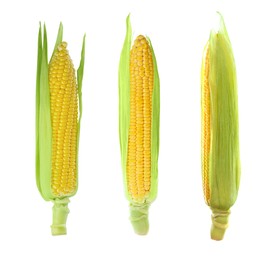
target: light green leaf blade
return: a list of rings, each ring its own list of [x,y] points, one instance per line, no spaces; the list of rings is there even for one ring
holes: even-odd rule
[[[147,37],[148,40],[151,48],[153,60],[154,70],[154,81],[152,101],[152,118],[151,141],[151,185],[150,194],[148,200],[148,202],[153,202],[155,199],[157,195],[158,183],[158,164],[159,148],[159,144],[160,122],[160,82],[156,58],[150,39]]]
[[[76,164],[77,164],[76,168],[77,174],[76,173],[77,182],[77,186],[75,191],[73,195],[77,192],[78,184],[78,166],[79,148],[80,130],[81,125],[82,109],[82,86],[84,70],[85,56],[85,41],[86,35],[84,35],[83,40],[81,54],[81,58],[79,67],[77,71],[77,76],[78,90],[79,108],[79,117],[77,127],[77,157]]]
[[[211,137],[210,172],[209,176],[211,196],[210,199],[210,206],[217,209],[228,210],[234,203],[237,197],[240,177],[239,139],[238,111],[237,81],[235,63],[232,48],[224,22],[223,18],[220,14],[220,28],[218,32],[212,31],[209,39],[210,57],[210,66],[209,79],[210,83],[211,117],[212,121],[211,130]]]
[[[40,77],[40,88],[39,90],[40,94],[39,101],[40,99],[39,110],[39,157],[40,165],[39,174],[39,178],[41,194],[45,200],[49,200],[53,198],[51,191],[51,164],[52,142],[52,131],[51,122],[50,99],[50,95],[48,75],[48,64],[47,41],[47,34],[45,24],[44,26],[44,30],[43,45],[41,66]]]
[[[39,116],[40,96],[40,76],[41,72],[42,54],[42,40],[41,23],[39,26],[38,41],[38,45],[37,64],[36,85],[36,184],[40,192],[41,192],[40,186],[40,182],[39,177],[40,173],[39,148]]]
[[[130,119],[130,81],[129,68],[130,52],[131,46],[132,30],[130,20],[130,15],[128,15],[126,19],[126,35],[121,54],[119,65],[119,134],[121,155],[122,167],[124,183],[126,197],[131,200],[127,187],[126,170],[126,166],[128,150],[128,139]]]
[[[79,122],[80,122],[82,114],[82,86],[84,70],[85,56],[85,40],[86,36],[84,34],[83,40],[81,54],[81,58],[79,67],[77,71],[78,90],[79,100],[79,111],[80,113],[79,118]]]

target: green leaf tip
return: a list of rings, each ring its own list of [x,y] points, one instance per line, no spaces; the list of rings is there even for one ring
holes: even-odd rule
[[[220,28],[225,28],[225,24],[223,16],[218,10],[216,13],[217,14],[219,18]]]
[[[84,72],[85,56],[85,44],[86,34],[84,34],[82,43],[81,56],[79,67],[77,71],[77,75],[78,87],[79,96],[80,96],[82,87],[83,76]]]
[[[57,48],[59,45],[63,40],[63,28],[64,30],[62,22],[60,22],[57,36],[53,52],[50,60],[51,60],[53,56],[57,49]]]
[[[224,19],[221,13],[217,11],[217,13],[216,14],[219,20],[216,25],[216,29],[212,29],[211,31],[210,38],[211,41],[211,38],[215,38],[223,36],[224,38],[225,39],[230,42],[228,34],[225,23]]]
[[[129,13],[126,18],[126,25],[127,29],[129,27],[131,27],[130,16],[132,15]]]

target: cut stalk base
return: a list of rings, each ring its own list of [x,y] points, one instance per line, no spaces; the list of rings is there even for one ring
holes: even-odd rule
[[[66,225],[67,217],[69,213],[68,204],[70,202],[68,198],[63,198],[65,199],[56,199],[52,202],[54,202],[53,211],[53,222],[51,226],[51,229],[52,235],[66,235],[67,231],[66,229]]]
[[[225,232],[228,227],[228,221],[230,213],[230,210],[226,210],[212,209],[211,207],[212,213],[212,220],[211,235],[211,239],[219,241],[223,239]]]
[[[148,233],[149,227],[148,214],[149,204],[132,204],[131,202],[130,207],[130,220],[136,234],[141,235],[145,235]]]

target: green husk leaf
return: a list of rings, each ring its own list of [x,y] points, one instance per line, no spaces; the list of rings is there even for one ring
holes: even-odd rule
[[[37,176],[42,197],[46,200],[50,200],[52,198],[51,189],[51,162],[52,140],[51,113],[50,112],[50,94],[49,90],[48,69],[47,37],[46,28],[44,24],[44,32],[42,52],[40,72],[40,83],[38,87],[39,89],[39,107],[36,108],[39,112],[38,121],[38,141],[38,145],[39,153],[38,151],[39,161],[39,169],[37,172],[38,176]]]
[[[83,40],[81,54],[81,58],[79,67],[77,71],[78,90],[79,100],[79,114],[80,112],[79,119],[79,124],[81,119],[82,113],[82,84],[84,71],[85,55],[85,40],[86,36],[84,34]]]
[[[210,170],[209,176],[211,197],[210,195],[210,207],[213,209],[227,210],[233,205],[236,200],[238,192],[240,177],[239,139],[238,110],[237,81],[235,63],[232,49],[228,34],[224,22],[223,18],[220,14],[220,28],[218,32],[212,31],[209,39],[210,61],[210,73],[209,71],[211,110],[211,135]]]
[[[126,35],[121,54],[119,65],[119,132],[120,144],[122,167],[124,183],[126,198],[131,201],[131,197],[128,192],[126,174],[126,168],[128,148],[128,139],[130,119],[130,83],[129,68],[130,52],[131,46],[132,30],[130,20],[130,15],[128,15],[126,19]]]
[[[148,203],[154,201],[157,195],[158,181],[158,163],[159,149],[160,115],[160,82],[156,58],[150,39],[147,37],[152,53],[154,69],[154,83],[152,101],[152,118],[151,141],[151,185],[150,194],[148,199]]]
[[[36,185],[41,193],[39,176],[40,174],[40,170],[39,151],[39,116],[40,96],[40,75],[41,71],[42,55],[42,40],[41,23],[39,26],[38,41],[38,45],[37,64],[36,83]]]
[[[81,54],[81,58],[79,67],[77,71],[77,77],[78,89],[79,107],[79,118],[77,126],[77,158],[76,162],[77,166],[76,168],[77,174],[76,173],[77,183],[76,181],[77,185],[76,190],[74,194],[76,193],[78,186],[78,160],[79,148],[80,130],[80,126],[82,114],[82,86],[84,70],[85,56],[85,38],[86,36],[84,34],[83,40]]]
[[[51,63],[51,60],[58,47],[63,40],[63,25],[61,21],[60,23],[57,36],[54,48],[54,50],[51,57],[50,61]]]

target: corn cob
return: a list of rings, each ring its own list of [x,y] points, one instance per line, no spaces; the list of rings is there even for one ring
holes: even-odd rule
[[[147,234],[149,228],[148,215],[148,210],[151,203],[155,200],[157,193],[158,158],[159,148],[159,122],[160,102],[159,94],[160,88],[158,72],[154,52],[150,40],[142,35],[138,36],[131,49],[131,37],[132,31],[130,21],[130,15],[126,20],[126,36],[121,55],[119,67],[119,126],[121,153],[125,190],[126,196],[130,203],[130,220],[136,233],[142,235]]]
[[[63,26],[60,24],[57,38],[54,50],[49,64],[48,64],[46,28],[44,24],[43,43],[42,40],[42,32],[40,24],[38,38],[38,54],[37,69],[36,92],[36,182],[40,193],[45,200],[53,202],[53,222],[51,226],[51,231],[53,235],[59,235],[66,234],[66,222],[69,211],[68,206],[69,198],[75,194],[77,190],[78,179],[78,151],[80,128],[80,124],[82,112],[82,102],[81,93],[84,65],[85,41],[84,37],[81,55],[81,60],[79,68],[77,71],[77,80],[76,82],[75,70],[67,49],[67,43],[62,41],[63,33]],[[79,103],[79,116],[78,113],[78,101]]]
[[[239,140],[237,83],[235,63],[231,45],[223,18],[220,14],[220,27],[218,31],[211,31],[210,37],[204,51],[202,64],[201,83],[201,98],[202,120],[202,170],[203,188],[205,201],[212,211],[212,219],[211,238],[215,240],[222,240],[225,232],[228,226],[228,218],[230,213],[230,209],[237,199],[240,177]]]

